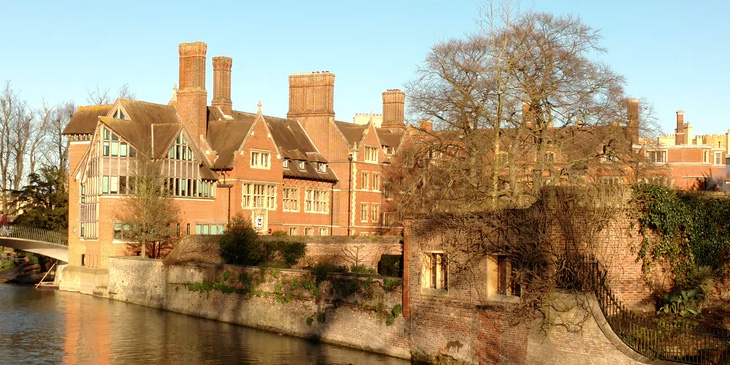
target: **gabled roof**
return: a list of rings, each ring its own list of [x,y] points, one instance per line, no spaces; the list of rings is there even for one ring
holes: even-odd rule
[[[335,125],[339,130],[345,138],[349,147],[352,148],[362,139],[364,133],[368,126],[345,122],[335,121]]]
[[[182,121],[178,118],[176,108],[172,106],[124,99],[118,99],[116,104],[105,106],[106,115],[91,117],[91,113],[86,113],[83,120],[79,118],[79,126],[83,126],[84,130],[88,130],[87,122],[95,121],[90,133],[96,129],[97,123],[102,123],[119,135],[142,154],[158,159],[166,157],[170,146],[183,128]],[[200,169],[201,176],[205,179],[218,180],[217,174],[211,170],[207,160],[197,145],[191,142],[190,147],[197,152],[201,164]],[[110,111],[118,107],[123,108],[125,112],[125,119],[119,119],[108,117]]]
[[[306,161],[304,170],[300,170],[297,163],[291,164],[283,170],[284,177],[336,182],[338,180],[331,167],[327,166],[326,172],[318,172],[316,169],[319,163],[326,163],[328,162],[319,152],[301,125],[296,121],[287,119],[268,116],[263,116],[282,157],[293,160]]]
[[[249,132],[257,116],[256,114],[238,112],[234,110],[232,118],[228,118],[221,113],[219,108],[215,107],[208,107],[208,126],[207,139],[210,146],[219,155],[212,165],[214,169],[228,170],[233,168],[234,155]]]
[[[376,128],[377,134],[381,142],[381,145],[391,147],[397,147],[400,145],[401,141],[405,134],[405,129]]]
[[[82,106],[81,105],[73,115],[63,132],[64,135],[73,134],[92,134],[96,128],[99,116],[107,115],[113,105],[110,104],[106,105]]]

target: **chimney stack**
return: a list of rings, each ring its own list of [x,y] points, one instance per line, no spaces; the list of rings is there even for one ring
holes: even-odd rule
[[[629,98],[627,101],[627,132],[631,140],[632,144],[638,144],[639,142],[638,136],[639,132],[639,98]]]
[[[177,93],[177,105],[178,113],[185,127],[194,138],[205,138],[207,130],[207,92],[205,89],[205,70],[207,47],[206,43],[202,42],[194,42],[192,43],[183,43],[179,44],[179,89]]]
[[[383,117],[382,128],[404,128],[404,109],[405,93],[398,89],[390,89],[382,93],[383,107]]]
[[[335,75],[328,71],[315,72],[295,73],[289,76],[289,111],[286,118],[293,119],[300,119],[304,117],[312,117],[321,116],[334,117],[333,100]]]
[[[532,128],[534,123],[534,117],[530,109],[531,109],[530,104],[523,102],[522,105],[522,116],[523,122],[525,127],[530,128]]]
[[[232,61],[231,57],[219,56],[212,59],[213,63],[214,77],[212,106],[220,108],[225,115],[232,115],[231,86],[231,75]]]
[[[687,139],[684,121],[684,111],[679,109],[676,113],[676,121],[677,127],[675,131],[675,143],[678,145],[687,144]]]

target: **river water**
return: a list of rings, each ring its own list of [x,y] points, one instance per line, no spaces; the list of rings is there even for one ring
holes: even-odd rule
[[[36,290],[31,286],[19,286],[0,284],[0,364],[254,364],[408,364],[407,361],[326,344],[314,343],[301,339],[225,323],[75,293]]]

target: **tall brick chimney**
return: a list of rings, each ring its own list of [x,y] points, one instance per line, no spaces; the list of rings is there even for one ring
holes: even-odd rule
[[[205,70],[207,46],[204,42],[194,42],[192,43],[183,43],[179,44],[179,89],[177,93],[177,107],[178,113],[185,127],[196,139],[200,137],[205,138],[207,130],[207,92],[205,89]]]
[[[528,128],[532,128],[534,124],[534,116],[531,110],[531,105],[525,102],[522,102],[522,118],[524,125]]]
[[[334,120],[335,115],[333,107],[335,75],[328,71],[316,72],[294,73],[289,76],[289,110],[287,114],[288,119],[298,120],[307,132],[315,145],[326,159],[333,160],[329,153],[330,149],[329,137],[330,127],[330,120]]]
[[[232,60],[230,57],[219,56],[212,58],[214,72],[213,95],[212,106],[220,108],[224,114],[231,115],[232,113],[231,88],[231,76]]]
[[[289,75],[289,110],[287,116],[290,119],[298,119],[304,117],[321,116],[334,117],[333,103],[335,75],[327,71],[317,72],[296,73]]]
[[[639,137],[638,139],[639,132],[639,98],[628,98],[627,101],[627,132],[631,140],[632,144],[639,144]]]
[[[405,93],[398,89],[390,89],[382,93],[383,105],[383,117],[382,128],[404,128],[404,109]]]
[[[684,122],[684,111],[679,109],[676,113],[676,121],[677,127],[675,130],[675,143],[678,145],[687,144],[687,137]]]

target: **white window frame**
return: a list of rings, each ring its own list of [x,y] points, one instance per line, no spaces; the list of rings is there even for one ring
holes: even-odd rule
[[[365,146],[364,149],[364,161],[366,162],[377,163],[378,161],[378,149],[377,147],[369,146]]]
[[[241,207],[245,209],[253,209],[260,208],[270,210],[276,210],[276,186],[273,184],[268,184],[249,182],[242,183]]]
[[[306,213],[316,213],[325,214],[329,213],[329,193],[327,190],[310,188],[305,190],[305,203],[304,208]]]
[[[360,203],[360,221],[363,222],[368,222],[369,217],[370,213],[369,207],[369,203]]]
[[[284,186],[282,192],[282,196],[283,212],[299,212],[299,188],[291,186]]]
[[[250,167],[254,169],[263,169],[267,170],[270,169],[271,161],[271,154],[269,151],[261,150],[250,150],[250,157],[249,161],[250,163]]]
[[[373,191],[379,191],[381,190],[381,186],[380,175],[379,173],[373,173],[372,176],[371,187]]]
[[[647,160],[652,163],[660,164],[661,163],[667,163],[667,150],[647,150],[646,153]]]

